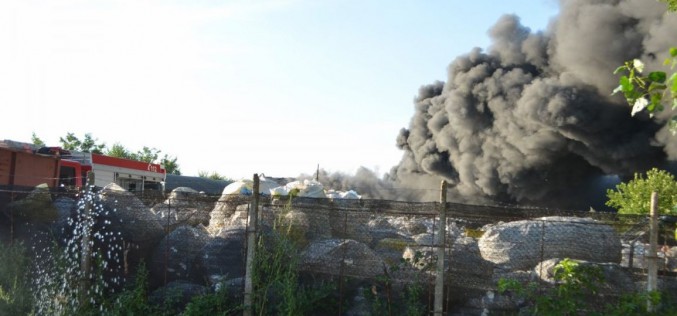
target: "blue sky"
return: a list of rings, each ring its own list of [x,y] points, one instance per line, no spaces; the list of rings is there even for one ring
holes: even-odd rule
[[[383,174],[400,161],[401,153],[394,145],[399,129],[407,126],[413,113],[413,99],[421,85],[446,79],[446,68],[455,56],[469,52],[473,47],[488,47],[487,31],[502,14],[516,14],[531,30],[542,30],[559,9],[556,0],[510,1],[355,1],[351,0],[205,1],[72,1],[0,0],[0,103],[6,114],[0,125],[0,139],[29,141],[33,131],[48,144],[58,145],[58,139],[69,131],[81,136],[88,132],[109,146],[119,142],[133,151],[149,145],[177,158],[184,175],[197,175],[198,171],[215,171],[230,178],[250,177],[254,172],[275,176],[292,176],[313,172],[317,164],[327,170],[351,173],[361,165]]]

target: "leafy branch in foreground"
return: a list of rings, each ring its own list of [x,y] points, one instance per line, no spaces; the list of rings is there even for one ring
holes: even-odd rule
[[[670,74],[663,71],[654,71],[645,76],[640,75],[644,72],[644,64],[639,58],[626,62],[615,70],[614,75],[622,72],[626,73],[620,77],[618,87],[614,89],[612,95],[622,91],[626,100],[632,107],[631,116],[646,109],[651,117],[657,112],[664,110],[664,103],[670,105],[672,109],[677,108],[677,71]],[[669,56],[663,64],[670,65],[670,69],[674,69],[677,64],[677,47],[671,47],[669,50]],[[668,12],[677,12],[677,0],[659,0],[666,3]],[[668,121],[669,130],[674,134],[677,134],[677,114]],[[667,96],[669,90],[671,96]]]
[[[638,59],[634,59],[617,68],[613,74],[626,73],[619,78],[619,85],[612,93],[622,92],[626,100],[632,107],[631,116],[645,109],[652,115],[656,112],[664,110],[665,104],[669,104],[673,108],[677,108],[677,72],[673,73],[668,77],[667,73],[663,71],[653,71],[643,76],[644,68],[644,63]],[[677,47],[673,47],[669,49],[670,57],[665,60],[665,64],[674,69],[677,64]],[[677,127],[677,125],[673,125],[677,118],[673,117],[670,127],[674,131],[673,127]]]
[[[677,12],[677,0],[659,0],[666,3],[668,8],[667,7],[668,12]]]

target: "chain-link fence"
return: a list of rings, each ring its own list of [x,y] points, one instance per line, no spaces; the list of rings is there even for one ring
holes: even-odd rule
[[[529,302],[512,294],[497,291],[502,279],[537,286],[542,292],[558,284],[554,267],[565,258],[601,263],[603,277],[596,295],[610,303],[622,296],[645,289],[649,223],[646,216],[620,216],[616,214],[498,206],[483,206],[446,203],[446,223],[439,222],[441,204],[359,199],[321,199],[260,196],[254,268],[250,271],[254,288],[251,310],[259,314],[280,314],[284,311],[312,315],[425,315],[433,313],[438,245],[444,240],[444,281],[443,304],[445,314],[467,315],[514,312]],[[246,272],[248,218],[252,197],[239,195],[209,196],[187,188],[178,188],[164,195],[146,193],[142,195],[106,188],[93,194],[91,224],[84,232],[91,236],[92,251],[106,253],[93,264],[110,283],[106,292],[120,291],[133,282],[142,263],[148,271],[149,298],[157,303],[184,305],[190,298],[225,286],[234,301],[242,302]],[[36,250],[82,243],[82,225],[76,223],[83,208],[83,196],[64,192],[3,190],[1,237],[6,244],[22,240]],[[675,256],[674,227],[665,226],[660,235],[659,270],[660,279],[659,290],[675,294],[674,272],[677,267]],[[81,261],[70,262],[74,269],[80,269]],[[440,225],[444,226],[444,236],[439,235]]]

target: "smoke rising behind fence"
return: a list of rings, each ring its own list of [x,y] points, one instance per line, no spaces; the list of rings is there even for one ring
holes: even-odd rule
[[[677,16],[666,14],[665,4],[655,1],[606,1],[572,0],[560,2],[560,15],[552,20],[546,31],[534,32],[520,24],[519,16],[505,15],[488,31],[493,43],[486,51],[476,48],[464,55],[455,58],[448,67],[447,82],[436,82],[421,87],[415,100],[415,112],[408,127],[402,129],[397,137],[397,146],[405,152],[400,164],[393,168],[388,177],[400,185],[434,188],[442,177],[453,185],[451,197],[463,201],[493,200],[568,207],[587,207],[605,191],[598,186],[608,184],[609,175],[628,176],[654,166],[660,166],[677,157],[677,148],[664,127],[666,113],[653,119],[644,114],[631,118],[629,105],[619,96],[609,96],[619,79],[611,73],[616,67],[633,58],[640,58],[653,70],[665,67],[662,62],[670,46],[677,44]],[[419,198],[432,200],[424,195]]]

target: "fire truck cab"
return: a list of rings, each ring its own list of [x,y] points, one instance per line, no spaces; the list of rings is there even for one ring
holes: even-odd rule
[[[60,163],[59,177],[60,185],[67,187],[82,187],[86,182],[86,176],[89,171],[94,172],[94,186],[102,187],[114,182],[127,190],[133,192],[140,192],[148,190],[153,190],[162,191],[164,182],[166,177],[166,171],[158,164],[144,162],[90,153],[65,150],[59,147],[44,147],[37,150],[37,154],[50,155],[60,158],[61,164]]]

